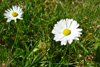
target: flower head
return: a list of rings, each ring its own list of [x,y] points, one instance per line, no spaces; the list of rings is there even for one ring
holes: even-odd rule
[[[23,13],[22,8],[21,8],[18,6],[12,6],[12,10],[11,8],[6,10],[5,11],[4,15],[5,17],[3,18],[7,18],[7,22],[11,22],[9,21],[14,20],[16,23],[17,19],[21,19],[22,21],[23,17],[22,19],[21,17]]]
[[[80,36],[82,33],[81,34],[82,29],[78,28],[79,26],[79,24],[77,23],[78,22],[72,19],[67,19],[65,20],[63,19],[61,20],[58,22],[56,22],[58,23],[54,25],[54,29],[52,30],[52,34],[53,33],[55,37],[54,38],[55,41],[61,41],[61,45],[66,45],[68,40],[69,45],[70,44],[71,44],[73,40],[79,40],[78,36],[79,38]]]

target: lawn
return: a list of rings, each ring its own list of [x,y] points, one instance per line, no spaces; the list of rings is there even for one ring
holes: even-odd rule
[[[0,0],[0,67],[100,67],[100,31],[99,33],[100,29],[100,0]],[[72,44],[67,43],[66,45],[61,45],[61,41],[57,42],[52,38],[54,38],[54,34],[52,34],[52,32],[54,25],[55,24],[62,19],[67,19],[65,18],[76,20],[80,26],[78,27],[82,29],[82,34],[79,38],[79,40],[73,40]],[[19,18],[16,23],[13,20],[9,22],[8,23],[6,18],[4,18],[5,9],[6,10],[12,8],[12,6],[18,6],[22,8],[23,12],[24,12],[22,16],[23,20],[19,20]]]

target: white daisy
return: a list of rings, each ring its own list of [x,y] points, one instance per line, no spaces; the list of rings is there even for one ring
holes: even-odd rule
[[[54,29],[52,30],[52,34],[53,33],[55,37],[54,38],[55,41],[61,41],[61,45],[66,45],[67,44],[67,40],[70,45],[74,39],[77,40],[79,40],[78,36],[79,38],[80,36],[82,33],[81,34],[82,29],[77,28],[79,27],[79,24],[77,23],[78,22],[72,19],[67,19],[65,20],[63,19],[61,20],[58,22],[56,22],[58,23],[54,25]]]
[[[17,19],[21,19],[22,21],[23,17],[22,19],[21,17],[23,13],[22,8],[21,8],[18,6],[12,6],[12,10],[11,8],[6,10],[5,11],[4,15],[5,17],[3,18],[7,18],[7,22],[11,22],[9,21],[14,20],[16,23]]]

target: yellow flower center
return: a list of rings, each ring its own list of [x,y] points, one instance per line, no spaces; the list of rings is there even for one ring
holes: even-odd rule
[[[12,16],[14,17],[18,16],[18,13],[16,12],[12,12]]]
[[[64,29],[63,32],[64,35],[67,36],[72,32],[68,29]]]

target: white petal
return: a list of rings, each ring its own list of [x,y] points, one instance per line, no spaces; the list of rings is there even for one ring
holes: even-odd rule
[[[11,20],[12,19],[7,19],[7,22],[10,22]]]
[[[79,38],[74,38],[77,40],[79,40]]]
[[[66,45],[67,43],[67,41],[61,41],[61,45]]]
[[[62,34],[56,34],[54,38],[55,41],[61,41],[61,39],[65,36]]]
[[[55,34],[60,34],[62,32],[58,29],[53,29],[52,33]]]
[[[66,20],[67,24],[67,28],[70,28],[71,24],[73,20],[74,19],[70,19]]]
[[[71,38],[70,40],[69,38],[68,43],[71,44],[73,40]]]
[[[79,23],[78,25],[76,21],[73,21],[71,25],[70,24],[70,29],[76,29],[79,25]]]
[[[59,21],[58,24],[62,29],[65,29],[66,27],[66,21],[62,19],[62,20]]]
[[[82,31],[82,29],[78,29],[80,28],[76,29],[78,31]]]
[[[23,18],[19,18],[17,19],[23,20]]]
[[[12,6],[14,12],[17,12],[17,6]]]
[[[17,22],[16,19],[13,21]]]

